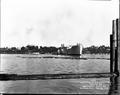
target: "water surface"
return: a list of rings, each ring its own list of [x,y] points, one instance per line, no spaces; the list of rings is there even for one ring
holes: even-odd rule
[[[21,74],[47,74],[66,73],[98,73],[109,72],[109,60],[103,59],[93,59],[83,60],[73,59],[47,58],[41,58],[39,57],[46,56],[55,56],[59,57],[56,55],[41,55],[15,54],[2,54],[1,57],[1,71],[0,73]],[[85,79],[87,78],[83,78],[79,79],[64,79],[44,80],[30,80],[10,81],[0,81],[1,91],[0,92],[9,93],[40,93],[44,94],[49,93],[70,93],[93,94],[97,93],[97,94],[101,93],[104,94],[108,93],[109,87],[109,78],[91,78]],[[109,55],[84,55],[81,57],[92,58],[109,58]]]

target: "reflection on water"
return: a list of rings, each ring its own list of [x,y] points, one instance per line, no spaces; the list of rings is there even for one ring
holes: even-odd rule
[[[111,77],[110,79],[111,83],[110,88],[108,93],[110,94],[108,95],[119,95],[120,84],[119,86],[120,79],[119,76],[114,76],[116,77]]]
[[[26,74],[43,74],[62,73],[90,73],[99,72],[97,73],[104,72],[109,72],[109,60],[96,59],[80,60],[64,59],[46,58],[34,58],[34,57],[48,56],[48,55],[22,55],[18,54],[20,55],[1,55],[1,73],[7,73]],[[102,94],[108,93],[109,86],[109,78],[100,78],[96,79],[94,78],[90,79],[68,79],[42,80],[28,80],[14,81],[0,82],[0,83],[2,87],[1,92],[11,93],[15,92],[16,93],[84,93],[94,94],[97,93],[104,93]],[[33,57],[33,58],[22,58],[23,57]],[[49,56],[53,56],[54,55],[50,55]]]

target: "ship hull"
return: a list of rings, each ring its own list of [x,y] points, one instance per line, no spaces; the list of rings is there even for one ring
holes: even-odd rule
[[[66,48],[68,47],[61,47],[60,52],[60,54],[65,55],[71,55],[80,56],[82,53],[82,46],[79,44],[73,46]]]
[[[81,55],[82,54],[81,49],[81,47],[79,46],[72,46],[69,50],[68,48],[68,53],[66,54],[71,55]]]

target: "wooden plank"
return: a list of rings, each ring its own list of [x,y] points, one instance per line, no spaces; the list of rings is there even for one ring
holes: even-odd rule
[[[0,74],[0,81],[16,80],[41,80],[56,79],[71,79],[86,78],[107,78],[115,76],[113,75],[115,74],[105,73],[74,73],[70,74],[40,74],[26,75],[11,74]]]

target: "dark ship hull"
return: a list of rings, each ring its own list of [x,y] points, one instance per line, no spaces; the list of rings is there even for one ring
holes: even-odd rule
[[[61,46],[60,51],[59,49],[58,54],[67,55],[76,55],[77,56],[82,54],[82,45],[78,44],[76,45],[75,45],[68,47]]]

